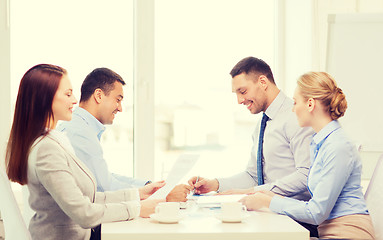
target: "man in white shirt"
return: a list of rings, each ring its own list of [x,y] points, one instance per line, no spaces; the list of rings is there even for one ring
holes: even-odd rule
[[[246,170],[230,177],[225,178],[207,179],[199,177],[193,177],[189,180],[189,184],[195,189],[195,193],[199,194],[213,191],[217,191],[224,194],[249,194],[264,190],[269,190],[275,193],[300,200],[307,200],[311,198],[307,188],[307,178],[310,166],[309,145],[314,132],[309,128],[301,128],[298,124],[295,114],[292,111],[293,105],[293,101],[282,92],[278,88],[275,83],[272,72],[268,64],[260,59],[252,57],[248,57],[243,59],[234,66],[230,73],[232,77],[232,90],[237,96],[238,104],[244,104],[252,114],[257,114],[263,112],[266,124],[264,128],[263,143],[259,141],[261,127],[261,123],[258,124],[253,134],[253,146],[250,159]],[[315,236],[316,226],[308,226],[309,231],[313,229],[312,236]],[[259,151],[259,146],[263,147]]]
[[[296,116],[292,111],[294,102],[276,87],[272,72],[268,64],[262,60],[254,57],[247,57],[238,62],[231,71],[232,81],[232,90],[237,96],[238,104],[244,104],[252,114],[263,113],[265,120],[263,139],[262,144],[261,121],[257,126],[253,134],[253,146],[247,168],[242,172],[227,178],[206,179],[201,177],[192,177],[188,182],[195,190],[196,194],[205,193],[215,191],[225,194],[249,194],[264,190],[269,190],[277,194],[301,200],[309,200],[311,196],[307,188],[307,178],[310,166],[309,143],[314,132],[309,128],[301,128],[298,124]],[[316,226],[301,224],[309,229],[313,237],[317,236]]]

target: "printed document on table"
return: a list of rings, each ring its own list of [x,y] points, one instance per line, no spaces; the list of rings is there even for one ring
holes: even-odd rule
[[[220,207],[221,205],[221,203],[228,202],[236,202],[240,200],[242,198],[248,195],[244,194],[240,194],[226,195],[214,195],[208,194],[206,195],[202,195],[197,198],[197,205],[200,207],[210,207],[208,208],[215,207]]]
[[[193,167],[197,161],[200,155],[196,154],[183,154],[181,155],[180,155],[170,171],[166,180],[166,184],[165,186],[161,188],[149,197],[149,199],[165,199],[168,194]]]

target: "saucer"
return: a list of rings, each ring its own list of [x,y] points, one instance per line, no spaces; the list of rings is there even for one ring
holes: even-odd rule
[[[180,220],[186,216],[183,214],[179,214],[178,216],[172,217],[162,216],[159,214],[154,213],[156,214],[151,214],[150,217],[152,219],[159,222],[160,223],[169,223],[167,224],[174,223],[178,223],[179,221]]]
[[[239,217],[225,216],[220,213],[218,214],[216,214],[215,217],[225,223],[239,223],[244,219],[248,217],[249,217],[250,214],[249,213],[245,213],[241,214],[242,215],[238,218]]]

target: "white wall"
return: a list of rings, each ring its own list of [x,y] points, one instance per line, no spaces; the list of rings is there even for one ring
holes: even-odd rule
[[[296,86],[296,81],[299,76],[305,72],[313,70],[312,63],[312,25],[311,2],[303,0],[295,0],[291,1],[289,0],[286,6],[286,56],[286,81],[288,81],[285,91],[290,96],[292,96]]]
[[[327,15],[337,13],[370,13],[383,12],[383,0],[313,0],[309,1],[305,0],[276,0],[277,10],[276,29],[277,33],[276,46],[277,54],[275,74],[282,83],[278,85],[291,97],[295,88],[296,80],[300,75],[307,71],[325,71],[326,52],[327,42]]]
[[[9,135],[10,117],[10,60],[10,33],[9,26],[10,22],[9,13],[9,7],[6,0],[0,0],[0,77],[1,81],[0,94],[0,154],[0,167],[4,167],[5,150],[6,142]]]
[[[134,148],[135,170],[135,177],[145,179],[154,179],[154,93],[154,13],[154,0],[135,0],[135,40],[134,47],[135,68],[134,111]]]
[[[339,13],[383,13],[383,0],[314,0],[314,5],[313,11],[315,14],[313,20],[316,24],[315,25],[315,30],[318,34],[318,38],[316,39],[318,48],[316,49],[318,57],[319,70],[325,71],[326,61],[327,37],[328,32],[327,31],[328,26],[327,17],[328,14]],[[379,156],[383,153],[383,149],[376,151],[364,150],[362,148],[360,153],[363,163],[362,179],[368,179],[370,178]]]
[[[318,57],[318,69],[324,72],[325,68],[326,58],[327,36],[327,27],[328,29],[327,16],[328,14],[351,13],[372,13],[383,12],[383,0],[312,0],[313,4],[313,19],[315,32],[317,38],[312,41],[316,42],[317,49],[315,50]]]
[[[302,0],[291,0],[287,1],[283,0],[277,0],[277,20],[276,29],[277,33],[276,44],[276,53],[277,57],[276,61],[275,78],[282,83],[277,85],[290,97],[292,97],[296,85],[296,81],[299,76],[305,72],[313,69],[312,64],[312,1]]]
[[[4,167],[5,147],[6,140],[9,133],[9,123],[10,119],[9,115],[10,109],[9,101],[10,97],[10,65],[9,61],[10,53],[10,40],[9,21],[8,8],[6,0],[0,0],[0,77],[1,81],[0,94],[0,144],[0,168]],[[4,230],[3,223],[1,219],[1,212],[0,215],[0,239],[4,239]]]

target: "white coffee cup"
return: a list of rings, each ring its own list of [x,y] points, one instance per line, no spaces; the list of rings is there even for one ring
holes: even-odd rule
[[[223,218],[236,219],[241,219],[247,211],[246,206],[239,202],[224,202],[222,203],[221,204],[221,215]]]
[[[180,206],[179,202],[161,202],[156,206],[155,211],[155,213],[160,216],[163,217],[170,218],[174,218],[179,217],[180,211]]]

